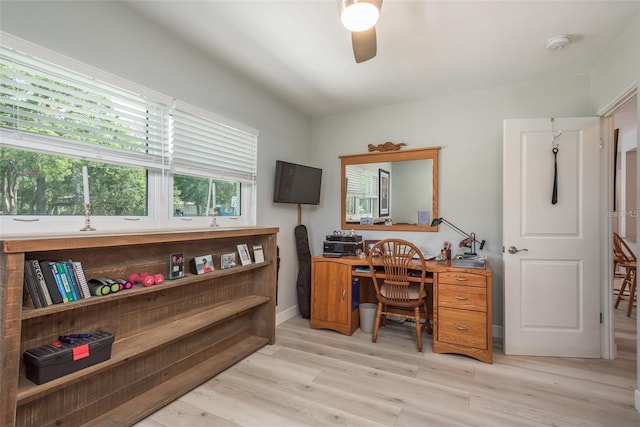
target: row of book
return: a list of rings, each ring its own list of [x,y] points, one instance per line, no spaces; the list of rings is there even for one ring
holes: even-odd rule
[[[25,260],[24,273],[24,287],[28,295],[28,299],[36,309],[49,306],[53,304],[65,303],[91,297],[91,296],[81,263],[76,261],[49,261]]]

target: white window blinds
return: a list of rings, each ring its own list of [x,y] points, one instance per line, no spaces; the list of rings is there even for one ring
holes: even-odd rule
[[[373,173],[363,168],[351,165],[346,167],[347,191],[347,195],[371,198],[378,198],[378,177]]]
[[[242,182],[255,183],[257,150],[257,131],[238,124],[232,124],[227,120],[214,120],[206,117],[212,114],[200,111],[195,114],[191,113],[197,109],[178,103],[171,113],[171,167],[173,171],[223,179],[230,179]]]
[[[142,96],[32,57],[12,49],[0,46],[0,127],[14,131],[17,136],[21,134],[37,134],[50,138],[55,147],[55,140],[63,141],[68,150],[69,144],[81,153],[112,153],[114,157],[127,159],[126,163],[155,168],[162,167],[165,154],[165,132],[163,119],[166,109],[162,104],[150,100]],[[19,139],[5,143],[21,146]]]

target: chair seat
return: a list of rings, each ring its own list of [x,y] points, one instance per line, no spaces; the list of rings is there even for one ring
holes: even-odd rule
[[[413,283],[409,285],[408,289],[408,293],[409,299],[414,300],[418,300],[420,299],[419,294],[419,287],[420,287],[418,283]],[[387,297],[387,285],[383,283],[380,287],[380,292],[382,296]],[[427,294],[424,290],[423,293],[422,298],[426,298]]]

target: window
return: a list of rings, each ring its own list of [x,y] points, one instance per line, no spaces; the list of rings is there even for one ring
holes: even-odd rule
[[[255,193],[257,142],[257,131],[128,82],[76,63],[66,69],[53,63],[61,57],[2,34],[14,48],[0,46],[0,222],[3,231],[32,232],[50,230],[52,220],[59,231],[78,230],[75,216],[84,215],[83,165],[87,167],[92,218],[100,216],[100,232],[109,229],[208,225],[207,216],[221,216],[220,225],[255,225]],[[22,52],[34,49],[50,62]],[[89,73],[78,73],[75,69],[88,69]],[[107,81],[118,81],[117,87]]]
[[[241,194],[241,183],[234,181],[227,181],[209,178],[209,179],[176,174],[174,177],[174,188],[173,192],[174,196],[174,216],[236,216],[240,215]]]
[[[147,173],[146,169],[79,160],[67,157],[7,148],[0,148],[0,166],[3,195],[0,211],[1,215],[50,215],[54,216],[77,215],[84,215],[84,193],[82,168],[86,166],[91,182],[91,190],[87,195],[91,203],[91,214],[96,215],[120,215],[143,216],[147,214]],[[90,198],[91,193],[95,196]]]
[[[354,221],[358,221],[362,217],[378,217],[378,178],[376,173],[357,166],[349,165],[345,168],[347,184],[346,212],[347,220]]]
[[[232,126],[223,123],[208,113],[176,101],[176,105],[170,114],[170,126],[172,130],[171,169],[174,173],[173,192],[174,208],[173,217],[198,216],[236,217],[241,215],[243,204],[255,205],[255,193],[257,144],[257,134],[239,124]]]

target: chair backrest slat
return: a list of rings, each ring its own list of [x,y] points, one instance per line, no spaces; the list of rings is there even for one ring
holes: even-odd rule
[[[424,284],[426,276],[426,264],[422,253],[413,243],[400,239],[387,239],[376,243],[370,250],[369,261],[371,271],[374,271],[376,266],[383,265],[385,278],[381,283],[374,274],[373,280],[377,295],[391,302],[407,303],[421,298],[424,294]],[[420,272],[420,277],[416,277],[417,281],[409,281],[410,273],[414,271]],[[411,289],[411,283],[420,284],[417,291]],[[385,289],[384,296],[381,290],[384,283]]]
[[[629,246],[621,237],[618,233],[614,232],[613,235],[613,247],[614,255],[618,263],[623,264],[632,262],[636,262],[636,256],[632,249]]]

